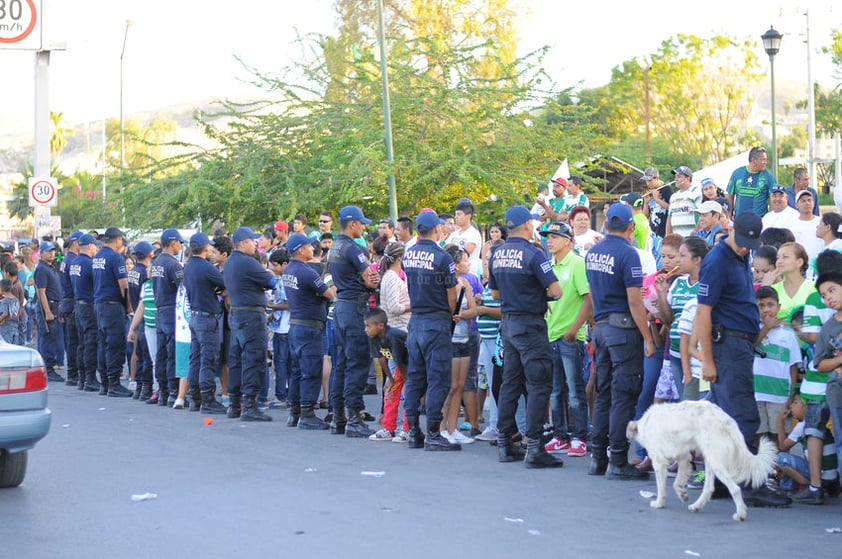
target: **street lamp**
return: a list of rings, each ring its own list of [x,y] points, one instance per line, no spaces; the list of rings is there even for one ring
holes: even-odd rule
[[[124,142],[124,115],[123,110],[124,66],[124,59],[128,30],[133,24],[132,20],[128,19],[125,24],[124,35],[120,57],[120,82],[119,99],[120,103],[119,108],[120,145],[120,176],[122,177],[124,170],[125,163]]]
[[[778,53],[782,39],[782,35],[770,25],[769,30],[764,33],[761,37],[765,51],[769,57],[770,63],[771,86],[772,146],[773,173],[776,179],[778,178],[778,165],[776,135],[776,118],[774,70],[774,56]]]
[[[651,120],[650,111],[650,73],[652,66],[647,57],[638,58],[638,62],[644,74],[645,92],[645,114],[646,136],[646,155],[647,165],[651,165],[651,153],[650,130],[650,124]]]

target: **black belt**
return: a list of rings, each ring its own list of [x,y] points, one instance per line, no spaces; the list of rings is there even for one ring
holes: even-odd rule
[[[98,303],[102,304],[115,305],[123,305],[123,303],[119,301],[101,301]]]
[[[618,328],[631,329],[636,329],[637,327],[631,314],[625,313],[609,313],[595,322],[598,324],[607,324]]]
[[[205,316],[207,317],[218,318],[220,313],[210,313],[208,312],[191,310],[192,315]]]
[[[735,337],[747,340],[754,344],[757,339],[757,334],[726,328],[720,325],[713,325],[712,334],[713,341],[721,341],[722,338],[726,337]]]
[[[174,305],[169,305],[159,306],[155,308],[158,310],[158,311],[173,308],[177,305],[172,304]]]
[[[265,312],[264,307],[260,306],[232,306],[229,311],[234,313],[238,312]]]
[[[289,322],[292,325],[297,325],[315,328],[320,330],[324,328],[324,323],[320,321],[316,320],[298,319],[290,319]]]

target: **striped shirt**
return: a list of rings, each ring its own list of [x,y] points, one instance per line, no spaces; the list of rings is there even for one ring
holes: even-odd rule
[[[144,306],[144,312],[143,317],[145,326],[151,328],[156,328],[156,310],[152,280],[150,279],[142,284],[140,292],[140,298]]]
[[[823,325],[834,316],[835,311],[825,306],[818,292],[814,291],[808,296],[805,304],[802,330],[802,334],[820,334]],[[805,371],[805,377],[801,385],[801,392],[803,400],[824,400],[828,373],[821,373],[815,370],[814,361],[810,360],[807,364]]]
[[[769,331],[761,342],[759,349],[766,353],[765,359],[755,354],[754,361],[754,388],[756,401],[785,404],[791,392],[791,380],[790,369],[792,365],[798,365],[801,361],[801,353],[797,338],[793,330],[784,326],[779,326]]]
[[[669,214],[672,232],[686,237],[691,235],[695,228],[698,215],[694,210],[700,206],[701,202],[702,194],[700,189],[691,187],[683,191],[679,190],[673,193],[670,199],[669,210]]]
[[[673,312],[673,320],[670,327],[670,356],[680,358],[680,334],[678,330],[678,323],[684,308],[687,302],[695,298],[698,292],[699,285],[698,281],[694,284],[690,284],[689,275],[683,275],[676,278],[671,285],[667,297],[667,301]]]
[[[476,320],[479,333],[482,339],[495,339],[500,329],[500,320],[487,315],[478,315]],[[486,287],[481,294],[481,306],[496,308],[500,308],[501,302],[492,297],[490,288]]]

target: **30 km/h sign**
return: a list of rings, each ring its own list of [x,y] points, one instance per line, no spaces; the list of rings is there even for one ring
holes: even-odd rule
[[[57,205],[57,182],[55,178],[29,178],[29,207],[45,206],[52,207]]]
[[[0,49],[40,50],[42,45],[41,31],[42,27],[42,0],[0,0]]]

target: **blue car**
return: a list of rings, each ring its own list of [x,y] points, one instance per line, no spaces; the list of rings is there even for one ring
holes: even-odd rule
[[[0,488],[15,487],[21,484],[25,477],[27,462],[27,452],[41,439],[47,435],[51,422],[51,412],[47,407],[47,374],[42,358],[38,352],[27,347],[8,344],[0,338]]]

